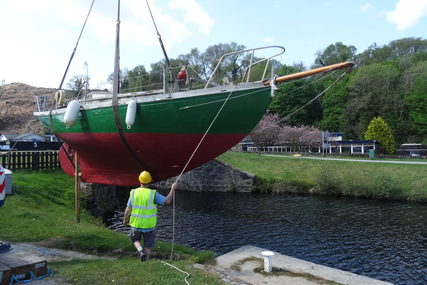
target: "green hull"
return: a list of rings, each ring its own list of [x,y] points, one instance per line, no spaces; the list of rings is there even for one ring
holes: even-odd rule
[[[119,104],[119,116],[123,135],[119,135],[110,99],[100,100],[83,104],[74,125],[68,128],[64,124],[64,110],[56,110],[52,112],[52,121],[49,117],[49,112],[37,113],[38,118],[48,127],[52,126],[55,134],[74,150],[78,151],[82,178],[88,182],[129,186],[137,184],[136,175],[143,169],[149,170],[157,180],[162,180],[179,174],[209,127],[209,131],[198,151],[185,170],[187,171],[204,163],[223,153],[236,144],[252,130],[263,116],[270,102],[271,89],[260,84],[249,84],[245,87],[217,88],[204,93],[199,90],[173,94],[171,99],[165,94],[157,95],[158,100],[153,100],[152,96],[135,96],[137,103],[137,110],[134,124],[128,129],[125,122],[127,106],[132,98],[132,94],[120,95]],[[74,169],[69,159],[62,153],[61,164],[64,170],[72,176]],[[118,175],[123,178],[111,178]]]

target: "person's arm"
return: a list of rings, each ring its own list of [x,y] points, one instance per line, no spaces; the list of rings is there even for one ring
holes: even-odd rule
[[[129,206],[127,206],[124,213],[123,225],[127,226],[129,222],[129,217],[131,213],[132,208]]]
[[[176,187],[176,183],[173,183],[171,187],[170,191],[166,198],[165,203],[165,204],[169,204],[171,201],[173,197],[173,195],[175,191]]]

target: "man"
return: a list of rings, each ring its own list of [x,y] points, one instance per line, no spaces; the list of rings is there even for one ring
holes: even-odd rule
[[[155,230],[157,222],[157,205],[163,205],[171,203],[176,186],[176,183],[172,184],[169,194],[165,197],[154,190],[147,187],[152,182],[152,177],[148,171],[144,171],[139,175],[140,187],[132,190],[125,210],[123,223],[126,227],[129,223],[131,230],[130,238],[140,255],[141,262],[148,260],[151,253],[151,248],[154,247],[155,241]],[[142,237],[144,241],[144,248],[142,248],[141,241]]]
[[[178,79],[178,83],[180,90],[185,86],[187,78],[187,74],[186,69],[185,67],[182,67],[179,72],[177,77]]]

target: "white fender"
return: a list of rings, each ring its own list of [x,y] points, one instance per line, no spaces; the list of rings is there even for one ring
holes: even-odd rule
[[[137,104],[135,98],[132,98],[130,102],[128,103],[126,115],[126,120],[125,120],[127,127],[127,129],[130,129],[134,123],[135,121],[136,114],[137,108]]]
[[[69,103],[68,103],[64,116],[64,122],[67,128],[74,125],[78,115],[80,109],[80,105],[78,101],[79,100],[73,100]]]
[[[59,90],[55,92],[54,97],[55,101],[57,104],[58,105],[63,105],[65,100],[64,91],[65,90]]]

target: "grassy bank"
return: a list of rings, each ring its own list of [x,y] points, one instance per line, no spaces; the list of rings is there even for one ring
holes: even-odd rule
[[[314,160],[291,157],[272,157],[249,153],[228,152],[220,156],[220,160],[242,170],[250,172],[257,176],[257,190],[269,192],[289,192],[312,193],[361,197],[403,199],[413,201],[427,202],[427,165],[398,164],[340,161]]]
[[[158,257],[142,264],[136,259],[136,252],[127,235],[109,230],[103,227],[101,220],[93,217],[83,211],[81,215],[81,224],[76,224],[74,216],[74,208],[73,179],[61,171],[49,172],[37,172],[15,171],[13,175],[13,184],[15,195],[7,196],[5,204],[0,210],[0,240],[11,242],[37,242],[42,245],[58,248],[111,256],[117,260],[77,260],[66,262],[49,262],[48,266],[54,270],[56,276],[68,282],[75,284],[183,284],[185,275],[162,264],[159,259],[168,256],[170,252],[170,244],[158,242],[154,250],[154,255]],[[180,261],[166,261],[190,273],[191,284],[222,284],[218,279],[197,270],[189,268],[191,264],[213,261],[213,252],[197,252],[182,246],[175,246],[175,251]]]

